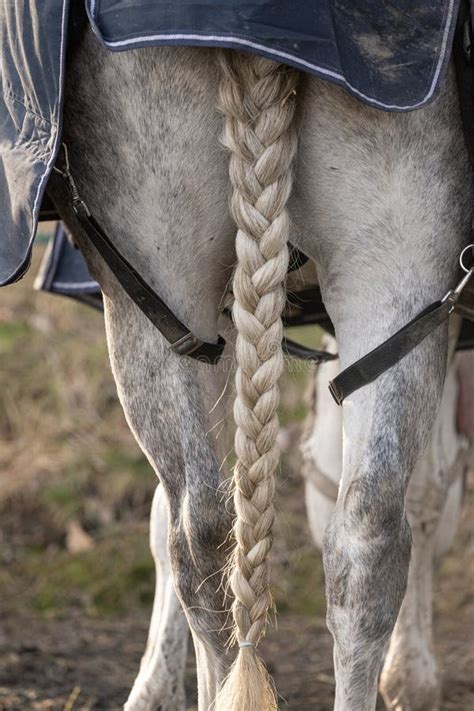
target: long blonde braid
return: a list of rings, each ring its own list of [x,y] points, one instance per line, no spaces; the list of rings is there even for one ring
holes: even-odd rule
[[[233,316],[237,331],[236,355],[237,359],[236,394],[234,414],[236,425],[235,449],[238,460],[234,470],[235,534],[236,544],[230,581],[234,596],[233,611],[235,635],[240,647],[237,659],[216,701],[216,711],[269,711],[277,708],[275,693],[263,663],[255,649],[265,631],[269,610],[274,606],[270,590],[268,555],[271,547],[274,510],[275,473],[279,463],[279,450],[276,442],[278,431],[279,380],[284,364],[281,345],[283,333],[281,315],[286,299],[284,285],[288,263],[289,219],[286,206],[292,187],[292,162],[296,152],[296,133],[293,122],[298,73],[293,69],[260,57],[227,52],[219,52],[222,77],[220,88],[220,107],[226,118],[223,143],[231,152],[229,171],[233,191],[231,207],[238,230],[236,239],[237,265],[233,281],[234,302]]]

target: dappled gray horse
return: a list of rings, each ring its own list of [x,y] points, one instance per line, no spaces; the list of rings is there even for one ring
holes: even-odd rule
[[[272,605],[267,570],[273,515],[274,474],[278,464],[277,432],[278,378],[283,366],[281,312],[284,306],[288,239],[316,262],[324,302],[335,327],[341,367],[355,361],[454,285],[457,258],[469,232],[468,169],[452,71],[447,74],[439,99],[409,114],[385,114],[363,105],[333,85],[262,58],[211,49],[152,48],[119,54],[108,53],[88,30],[75,39],[68,68],[63,137],[69,148],[71,167],[82,196],[122,252],[190,329],[203,340],[216,340],[218,319],[233,333],[221,310],[233,271],[234,321],[238,335],[235,350],[229,334],[227,355],[216,368],[177,357],[118,284],[78,226],[59,176],[50,182],[54,198],[103,290],[110,360],[128,423],[159,477],[168,521],[168,552],[175,585],[168,589],[168,605],[175,605],[174,588],[191,629],[197,657],[200,711],[261,711],[277,708],[274,694],[256,650]],[[379,673],[407,586],[411,541],[404,495],[415,465],[428,443],[440,406],[446,372],[448,331],[443,325],[391,370],[347,399],[343,407],[343,462],[337,502],[325,536],[324,551],[329,627],[333,636],[337,711],[367,711],[375,706]],[[236,391],[235,552],[230,576],[237,655],[229,648],[229,602],[220,581],[232,546],[229,537],[233,517],[221,464],[232,445],[218,423],[230,420],[227,393],[234,356],[237,364]],[[131,709],[150,708],[159,701],[143,686],[127,706]],[[160,707],[175,711],[183,706],[179,678]],[[164,649],[163,668],[185,650],[181,637],[174,648]],[[231,218],[228,205],[229,182],[232,186]]]

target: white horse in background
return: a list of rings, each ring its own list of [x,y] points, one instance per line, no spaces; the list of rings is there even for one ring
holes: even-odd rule
[[[184,710],[183,674],[189,625],[198,661],[199,711],[267,711],[278,708],[275,694],[256,649],[272,606],[269,572],[275,474],[278,464],[278,379],[284,365],[281,343],[289,240],[315,262],[324,301],[335,328],[340,362],[321,367],[316,380],[316,418],[305,448],[306,495],[313,538],[323,546],[329,627],[334,639],[337,711],[369,711],[375,708],[379,676],[383,662],[382,688],[388,708],[406,711],[437,709],[439,688],[431,641],[431,585],[433,560],[452,536],[461,501],[461,478],[453,476],[465,446],[453,423],[458,388],[452,351],[459,326],[453,318],[449,357],[447,327],[440,327],[391,370],[347,399],[340,411],[329,400],[324,383],[329,374],[357,360],[453,286],[458,255],[469,236],[468,166],[453,74],[449,72],[436,102],[409,114],[384,114],[361,104],[339,88],[263,58],[227,51],[181,48],[151,48],[116,54],[104,50],[89,30],[74,38],[67,74],[64,129],[73,174],[83,198],[121,251],[197,337],[208,341],[227,328],[228,349],[220,365],[213,367],[180,358],[128,297],[80,230],[59,177],[51,181],[52,195],[103,290],[109,354],[119,394],[130,427],[160,479],[152,514],[152,548],[158,568],[157,590],[149,641],[141,670],[126,706],[127,710]],[[228,558],[233,514],[225,504],[223,460],[231,445],[232,431],[216,440],[214,423],[229,418],[229,363],[236,360],[235,447],[238,460],[234,473],[235,548],[230,571],[231,596],[219,583]],[[311,479],[317,470],[338,485],[337,502],[328,501]],[[234,328],[220,308],[232,274]],[[228,646],[228,614],[231,602],[237,651]]]

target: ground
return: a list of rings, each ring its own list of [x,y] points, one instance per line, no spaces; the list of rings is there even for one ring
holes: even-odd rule
[[[148,548],[148,514],[156,480],[128,431],[117,400],[106,356],[101,315],[63,298],[32,292],[30,277],[0,294],[0,711],[115,711],[121,708],[136,673],[146,637],[153,592],[153,567]],[[305,520],[298,456],[295,451],[284,458],[278,493],[278,519],[273,559],[274,588],[278,609],[278,630],[272,630],[261,648],[282,696],[281,707],[299,711],[330,711],[334,689],[330,637],[324,625],[325,609],[321,558],[311,543]],[[443,711],[467,711],[474,708],[474,614],[472,562],[474,543],[474,494],[472,485],[467,491],[464,511],[454,548],[443,562],[436,578],[435,615],[438,654],[442,660],[444,683]],[[293,368],[286,378],[281,422],[294,442],[306,410],[303,394],[309,373],[303,368]],[[195,676],[192,659],[188,660],[188,709],[196,708]],[[42,253],[41,247],[35,253],[35,266]]]

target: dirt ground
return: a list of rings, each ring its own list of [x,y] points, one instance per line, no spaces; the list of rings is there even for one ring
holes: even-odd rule
[[[77,696],[75,703],[67,708],[76,711],[114,711],[121,708],[136,674],[147,631],[148,609],[134,610],[105,619],[95,618],[73,611],[67,616],[60,615],[45,619],[37,615],[3,612],[1,617],[0,660],[0,709],[12,711],[59,711]],[[334,686],[331,652],[331,641],[318,607],[307,591],[299,603],[301,610],[288,610],[285,604],[286,591],[278,587],[277,598],[280,609],[278,631],[272,631],[262,648],[282,698],[281,707],[299,711],[328,711],[332,709]],[[470,493],[454,549],[445,560],[437,577],[436,600],[437,651],[441,659],[444,682],[442,710],[467,711],[474,708],[474,659],[473,638],[474,604],[472,597],[472,549],[474,501]],[[285,575],[296,575],[298,585],[304,585],[303,571],[313,559],[320,575],[318,555],[302,544],[300,536],[306,533],[303,515],[301,484],[294,474],[286,479],[281,494],[285,501],[285,514],[281,513],[276,550],[276,581]],[[192,657],[188,662],[187,689],[188,707],[193,708],[196,701],[195,676]],[[300,570],[294,555],[306,558]],[[314,616],[305,611],[306,604],[317,612]],[[314,575],[308,575],[308,585],[314,581]],[[284,530],[291,532],[282,540]]]
[[[32,294],[31,279],[2,292],[0,319],[0,711],[119,711],[136,675],[145,642],[153,592],[153,567],[147,544],[147,518],[156,480],[131,438],[118,405],[106,358],[101,317],[78,305],[51,296]],[[297,455],[285,457],[278,495],[278,519],[273,558],[274,589],[278,610],[278,631],[272,630],[261,647],[282,697],[281,707],[297,711],[328,711],[332,709],[334,689],[331,642],[324,623],[325,610],[322,567],[319,553],[312,547],[305,519],[302,486]],[[437,573],[435,595],[435,617],[437,648],[443,675],[443,711],[467,711],[474,708],[474,601],[473,597],[474,485],[470,484],[455,545]],[[288,379],[282,411],[282,424],[294,435],[305,413],[303,394],[307,373]],[[190,654],[187,678],[188,709],[196,708],[196,690],[193,660]],[[80,551],[70,543],[73,530],[82,534]]]

